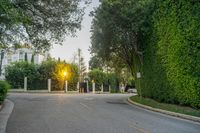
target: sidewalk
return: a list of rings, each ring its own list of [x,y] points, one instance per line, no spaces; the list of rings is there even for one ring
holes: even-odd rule
[[[145,109],[160,113],[176,117],[184,119],[189,120],[200,123],[200,117],[197,117],[184,114],[177,113],[161,109],[155,108],[145,105],[135,102],[130,99],[130,96],[127,100],[129,103]]]
[[[7,99],[5,99],[2,109],[0,111],[0,133],[5,133],[6,132],[6,128],[7,122],[11,114],[14,107],[14,103],[11,101]]]

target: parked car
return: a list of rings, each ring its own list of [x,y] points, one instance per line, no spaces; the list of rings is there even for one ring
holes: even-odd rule
[[[129,93],[137,93],[137,90],[134,88],[130,88],[126,91]]]
[[[135,87],[136,86],[126,85],[125,90],[125,92],[128,92],[129,89],[134,89]]]

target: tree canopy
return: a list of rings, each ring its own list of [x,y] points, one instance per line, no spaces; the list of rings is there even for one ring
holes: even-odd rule
[[[92,42],[91,53],[94,53],[100,58],[104,61],[109,61],[114,59],[118,62],[114,62],[113,64],[120,63],[117,64],[126,64],[131,71],[131,72],[135,77],[136,71],[139,71],[139,67],[142,63],[143,50],[142,47],[142,40],[144,33],[144,31],[148,30],[147,23],[148,16],[150,9],[150,0],[125,0],[127,1],[121,0],[103,0],[99,8],[95,12],[91,13],[94,16],[92,28],[92,36],[91,38]]]
[[[84,0],[84,2],[80,0],[23,0],[0,0],[0,44],[10,44],[18,42],[27,42],[31,44],[38,49],[49,49],[53,43],[61,43],[68,34],[74,36],[76,31],[81,28],[81,23],[84,12],[85,5],[90,0]]]

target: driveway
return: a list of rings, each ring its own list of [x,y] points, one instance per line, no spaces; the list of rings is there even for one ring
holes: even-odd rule
[[[125,101],[131,94],[27,94],[11,93],[8,98],[13,101],[15,105],[12,114],[9,119],[7,126],[6,133],[200,133],[200,124],[193,122],[185,120],[180,119],[162,114],[151,112],[132,105],[127,104]]]

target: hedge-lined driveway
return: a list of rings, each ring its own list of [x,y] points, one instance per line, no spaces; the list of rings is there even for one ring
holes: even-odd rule
[[[130,105],[125,102],[125,99],[131,95],[129,94],[67,94],[16,94],[12,93],[14,94],[9,94],[8,98],[14,102],[15,106],[12,114],[8,122],[7,127],[7,133],[199,133],[200,129],[200,124],[156,113],[144,110],[140,108]]]

